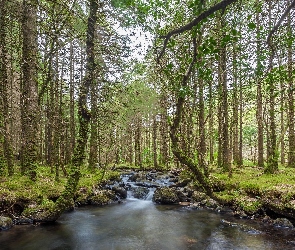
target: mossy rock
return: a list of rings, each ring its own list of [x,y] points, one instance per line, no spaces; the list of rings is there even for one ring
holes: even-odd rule
[[[113,202],[117,199],[115,193],[113,191],[109,190],[96,190],[93,195],[89,198],[90,202],[90,204],[95,205],[105,205],[109,204]]]
[[[205,193],[197,191],[194,191],[192,195],[192,197],[191,197],[194,202],[200,202],[207,199],[208,198],[209,198]]]
[[[242,209],[246,214],[251,215],[259,213],[262,208],[263,208],[263,204],[262,203],[259,199],[250,197],[248,196],[245,196],[237,198],[236,202],[240,209]]]
[[[80,189],[79,187],[79,191],[78,189],[75,196],[75,204],[79,206],[80,205],[88,205],[90,203],[89,198],[91,194],[91,190],[90,192],[89,188],[85,187],[81,187]]]
[[[294,228],[293,224],[286,218],[276,218],[278,219],[274,220],[273,225],[278,227],[293,228]]]
[[[180,201],[178,196],[177,194],[177,190],[174,188],[165,187],[161,187],[156,189],[153,197],[153,201],[160,204],[175,204],[179,202]]]
[[[6,230],[10,229],[13,225],[12,219],[8,217],[0,216],[0,230]]]

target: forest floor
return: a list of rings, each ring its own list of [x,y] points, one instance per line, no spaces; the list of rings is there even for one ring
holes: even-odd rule
[[[227,173],[223,173],[219,169],[214,169],[212,173],[215,193],[223,202],[243,211],[248,215],[261,215],[268,214],[275,218],[278,217],[285,217],[290,219],[294,225],[295,219],[295,169],[281,167],[277,173],[273,174],[264,174],[264,169],[253,166],[254,167],[250,167],[237,168],[233,168],[232,175],[230,179]]]
[[[214,188],[214,192],[218,198],[220,203],[226,206],[230,206],[242,216],[255,217],[270,215],[274,218],[285,217],[291,220],[294,225],[295,219],[295,169],[281,167],[277,173],[271,175],[264,174],[262,169],[248,166],[241,168],[233,168],[231,178],[228,177],[228,173],[224,173],[216,168],[211,168],[211,179]],[[23,224],[31,222],[23,219],[25,211],[38,206],[42,208],[50,207],[56,200],[63,191],[66,181],[66,177],[60,176],[58,182],[55,178],[55,174],[51,172],[49,167],[40,166],[38,169],[38,177],[36,182],[32,182],[28,177],[19,175],[17,170],[13,177],[0,177],[0,216],[8,216],[14,220],[17,224]],[[117,169],[108,170],[105,172],[96,168],[95,172],[89,172],[86,168],[81,170],[81,176],[75,202],[75,205],[85,205],[90,203],[86,198],[92,195],[91,204],[98,205],[108,204],[114,198],[108,193],[102,193],[98,190],[109,180],[119,180],[121,172]],[[186,178],[191,175],[184,170],[180,175],[180,178]],[[197,182],[192,184],[197,186]]]

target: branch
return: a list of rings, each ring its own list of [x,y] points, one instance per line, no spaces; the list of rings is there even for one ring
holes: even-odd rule
[[[237,0],[224,0],[219,3],[213,6],[206,11],[205,11],[193,20],[187,24],[171,31],[166,35],[164,36],[159,37],[165,40],[164,41],[163,47],[157,59],[158,62],[164,54],[167,46],[168,42],[173,35],[180,34],[186,31],[190,30],[197,25],[203,20],[212,14],[219,10],[224,9],[229,5],[233,3],[239,1]]]
[[[270,44],[270,41],[273,35],[278,29],[282,22],[289,13],[291,10],[291,9],[295,7],[295,0],[293,0],[293,1],[290,5],[285,11],[278,22],[277,23],[272,29],[269,34],[267,38],[267,44]]]

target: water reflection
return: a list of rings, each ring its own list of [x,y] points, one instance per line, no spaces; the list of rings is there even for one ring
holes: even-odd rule
[[[9,231],[0,232],[0,249],[6,250],[23,249],[21,250],[60,249],[86,249],[113,250],[148,249],[162,250],[198,249],[292,249],[292,246],[287,243],[288,238],[294,237],[294,231],[284,232],[285,236],[279,241],[271,235],[263,232],[263,228],[259,228],[263,233],[254,233],[244,231],[237,227],[232,227],[224,226],[220,221],[225,216],[205,210],[189,210],[183,207],[173,206],[154,205],[151,201],[147,201],[134,199],[128,199],[125,203],[103,207],[86,207],[77,209],[75,212],[64,214],[56,224],[39,226],[17,226]],[[249,223],[252,227],[254,222],[248,221],[239,222],[242,223]],[[233,220],[233,218],[227,218],[226,219]],[[255,224],[256,227],[260,225]]]

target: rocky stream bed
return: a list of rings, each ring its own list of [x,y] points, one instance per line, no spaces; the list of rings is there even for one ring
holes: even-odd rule
[[[262,223],[279,227],[293,229],[295,220],[295,204],[284,204],[277,199],[272,199],[267,195],[264,197],[255,197],[247,196],[243,197],[245,203],[250,204],[255,203],[259,199],[262,205],[258,206],[256,210],[247,211],[240,206],[241,202],[232,200],[230,202],[221,200],[214,200],[198,189],[191,178],[181,178],[180,171],[174,170],[167,172],[147,171],[121,170],[121,178],[113,179],[99,185],[93,185],[92,189],[81,187],[77,192],[72,208],[81,206],[92,205],[100,206],[115,203],[124,203],[127,197],[133,197],[137,199],[152,199],[153,202],[159,204],[176,204],[187,207],[189,209],[198,209],[203,208],[213,210],[217,213],[223,213],[240,218],[245,218],[258,220]],[[31,215],[29,208],[36,205],[33,201],[20,199],[16,200],[12,204],[3,197],[0,202],[1,206],[2,216],[0,216],[0,229],[5,230],[9,229],[14,225],[36,224],[48,221],[48,219],[37,214]],[[227,226],[237,226],[241,227],[243,226],[223,219],[222,223]],[[58,198],[52,197],[52,201]]]

